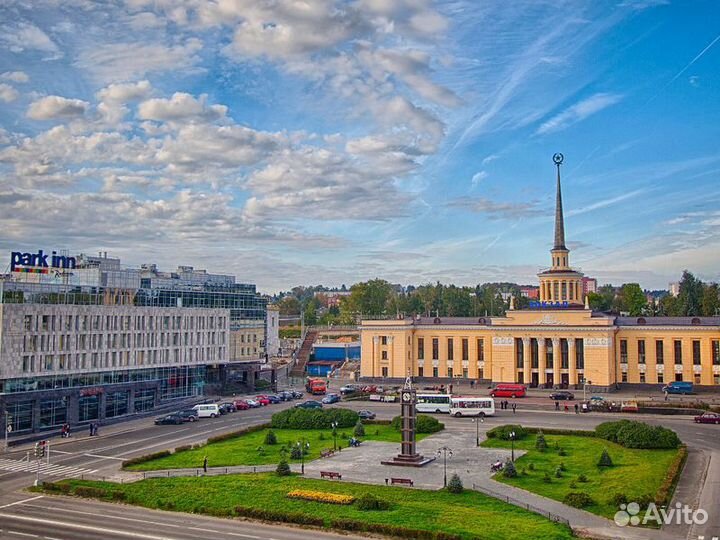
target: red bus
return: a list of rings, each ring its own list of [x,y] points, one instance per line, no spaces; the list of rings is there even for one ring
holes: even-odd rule
[[[521,384],[499,384],[489,393],[493,397],[509,397],[513,398],[520,397],[524,397],[526,394],[526,387]]]

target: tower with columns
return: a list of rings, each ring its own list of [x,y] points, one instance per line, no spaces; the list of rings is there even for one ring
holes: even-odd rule
[[[563,212],[560,173],[560,167],[563,161],[563,154],[557,153],[552,157],[557,169],[555,225],[554,244],[551,250],[551,267],[538,274],[540,285],[540,302],[559,302],[583,306],[583,287],[582,282],[583,274],[571,268],[569,262],[569,250],[565,244],[564,217]]]

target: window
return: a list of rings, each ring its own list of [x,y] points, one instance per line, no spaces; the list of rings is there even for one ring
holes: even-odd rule
[[[448,360],[454,360],[455,358],[455,353],[453,345],[453,338],[448,338],[447,343],[447,356]]]
[[[701,365],[701,344],[700,340],[693,340],[693,364],[696,365]]]
[[[679,340],[674,340],[674,360],[676,365],[681,365],[682,363],[682,342]]]
[[[467,368],[463,368],[462,374],[463,378],[468,378],[468,370]]]
[[[576,369],[584,369],[584,341],[581,337],[575,340],[576,362]]]
[[[639,382],[641,383],[645,383],[646,381],[646,376],[645,372],[640,372],[639,377]]]
[[[662,340],[656,340],[656,364],[660,365],[664,364],[664,345]]]
[[[696,384],[700,384],[701,382],[701,374],[699,373],[695,373],[694,376],[694,383]]]
[[[425,356],[424,351],[424,338],[418,338],[418,359],[420,360],[424,360]]]
[[[447,367],[447,377],[452,378],[453,376],[453,368],[451,367]]]
[[[423,366],[419,366],[421,367],[418,367],[418,377],[423,377],[424,375],[424,370]]]
[[[548,368],[552,368],[554,364],[554,357],[553,344],[552,339],[545,339],[546,351],[546,365]]]
[[[720,385],[720,374],[714,374],[713,379],[714,379],[714,383],[712,384],[719,385]]]
[[[710,347],[712,350],[712,362],[714,366],[720,366],[720,341],[714,339],[710,345]]]
[[[484,339],[478,339],[477,342],[477,358],[478,362],[480,362],[484,361]]]
[[[567,339],[562,339],[560,345],[561,343],[561,363],[562,369],[568,369],[569,363],[569,352],[568,343]]]
[[[434,366],[433,369],[433,377],[437,378],[439,376],[438,373],[438,367]]]
[[[387,336],[381,336],[381,345],[387,345]]]
[[[465,361],[469,360],[469,349],[468,340],[467,338],[463,338],[461,343],[462,345],[462,360]]]
[[[620,341],[620,362],[623,363],[627,363],[628,359],[627,342],[628,341],[624,339]]]
[[[531,367],[534,369],[538,369],[539,355],[537,340],[533,338],[531,341]]]
[[[109,418],[128,414],[129,391],[122,391],[120,392],[109,392],[106,394],[105,417]]]
[[[660,383],[664,383],[664,373],[662,372],[658,372],[657,375],[657,382]]]
[[[519,369],[523,369],[524,365],[523,366],[524,346],[522,338],[515,338],[516,360],[516,367]]]
[[[681,373],[675,373],[675,381],[678,382],[682,382],[683,380],[683,374]]]
[[[383,360],[387,360],[388,358],[388,352],[384,350],[381,353],[381,359]]]
[[[645,351],[645,340],[639,340],[637,346],[638,344],[638,363],[641,364],[645,364],[645,358],[646,360]]]
[[[478,379],[484,379],[484,369],[482,368],[481,367],[478,371]]]
[[[32,315],[25,315],[24,318],[24,322],[23,327],[24,325],[24,330],[31,330],[32,324]]]
[[[625,383],[628,381],[628,377],[627,372],[623,371],[621,377],[621,382]]]
[[[439,342],[438,338],[433,338],[432,341],[432,359],[434,360],[438,360],[439,358]]]
[[[93,420],[97,420],[99,417],[99,395],[94,395],[92,396],[86,396],[80,397],[78,401],[79,405],[78,419],[82,422]]]

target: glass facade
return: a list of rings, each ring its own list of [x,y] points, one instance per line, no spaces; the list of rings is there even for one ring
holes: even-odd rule
[[[129,397],[130,393],[129,391],[120,391],[116,392],[110,392],[106,394],[105,407],[105,418],[111,418],[128,414]]]
[[[62,425],[67,421],[67,398],[62,398],[60,399],[46,399],[40,401],[40,408],[39,427],[44,428]]]
[[[99,418],[99,403],[100,399],[99,395],[93,395],[91,396],[83,396],[79,398],[79,405],[78,420],[82,422],[100,419]]]
[[[33,401],[22,401],[8,404],[8,412],[10,416],[10,423],[12,426],[13,432],[23,431],[32,429],[33,423]]]

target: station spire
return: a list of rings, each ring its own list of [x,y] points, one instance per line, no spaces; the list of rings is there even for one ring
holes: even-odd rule
[[[553,155],[553,160],[557,168],[557,180],[556,203],[555,223],[554,250],[566,250],[565,242],[564,223],[561,188],[560,173],[560,166],[564,159],[562,153],[557,153]]]

